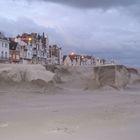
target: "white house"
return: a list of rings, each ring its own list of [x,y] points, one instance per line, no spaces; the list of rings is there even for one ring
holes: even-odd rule
[[[63,64],[66,66],[72,66],[72,62],[69,56],[68,54],[68,56],[64,56],[63,59]]]
[[[22,41],[20,37],[16,37],[18,38],[15,38],[15,42],[19,43],[17,45],[16,51],[17,49],[20,53],[20,63],[23,63],[24,59],[26,55],[25,52],[27,44],[26,42]]]
[[[63,57],[63,64],[66,66],[76,66],[80,65],[80,64],[78,60],[79,60],[77,55],[73,54],[72,55],[68,55]]]
[[[0,31],[0,62],[5,63],[9,61],[9,40],[8,39],[4,37],[4,36]]]

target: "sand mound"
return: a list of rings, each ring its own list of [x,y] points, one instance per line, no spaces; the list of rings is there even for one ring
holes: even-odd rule
[[[68,75],[72,73],[71,68],[73,67],[69,67],[60,65],[45,65],[46,70],[49,71],[50,71],[54,73],[58,73],[64,75]]]
[[[55,82],[56,80],[58,84],[61,83],[63,88],[69,89],[71,88],[75,89],[92,90],[99,89],[106,90],[120,89],[124,89],[127,85],[135,83],[139,83],[139,79],[140,79],[138,70],[134,68],[127,68],[126,66],[120,65],[110,65],[94,67],[80,66],[69,67],[63,66],[53,66],[49,65],[51,66],[46,66],[46,69],[56,73],[55,78]]]
[[[30,83],[38,85],[44,85],[45,87],[45,84],[53,80],[55,74],[49,71],[46,71],[46,70],[43,66],[39,65],[22,65],[18,64],[13,65],[12,63],[12,65],[8,64],[1,64],[0,67],[0,83],[10,84],[15,83]]]
[[[140,79],[139,74],[136,69],[129,69],[124,66],[120,65],[101,66],[95,67],[80,66],[72,67],[58,66],[50,65],[43,67],[45,66],[39,65],[21,65],[17,64],[13,65],[7,64],[1,64],[0,67],[0,86],[3,87],[3,86],[8,87],[8,85],[21,85],[18,87],[24,88],[31,87],[33,85],[35,87],[45,87],[46,89],[50,88],[53,89],[57,86],[63,89],[93,90],[98,89],[116,89],[125,88],[129,83],[133,84],[134,83],[139,83]]]
[[[140,79],[138,79],[134,81],[133,80],[133,84],[140,84]]]
[[[58,83],[62,83],[63,82],[62,78],[69,75],[73,75],[71,74],[74,72],[70,71],[70,67],[68,67],[60,65],[45,65],[46,70],[51,72],[55,73],[55,75],[53,79],[54,82]]]
[[[117,89],[121,88],[125,88],[127,85],[128,83],[129,85],[130,76],[130,72],[126,69],[128,68],[122,65],[108,65],[106,66],[99,66],[94,68],[95,77],[96,83],[100,86],[98,87],[110,86]]]
[[[132,68],[128,68],[128,70],[130,74],[131,78],[130,77],[130,82],[128,83],[133,84],[139,84],[140,82],[140,76],[139,69]]]
[[[68,67],[64,66],[59,66],[56,73],[58,73],[55,75],[57,75],[59,79],[61,79],[59,83],[60,83],[63,88],[69,89],[73,88],[74,89],[86,90],[90,88],[93,89],[97,88],[96,87],[96,85],[93,74],[93,67],[81,66]]]
[[[138,70],[134,68],[127,68],[128,72],[132,74],[137,74],[135,75],[139,74]]]

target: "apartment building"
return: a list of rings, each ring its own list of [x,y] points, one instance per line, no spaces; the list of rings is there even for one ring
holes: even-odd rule
[[[0,32],[0,63],[7,63],[9,60],[9,40],[5,37],[3,33]]]

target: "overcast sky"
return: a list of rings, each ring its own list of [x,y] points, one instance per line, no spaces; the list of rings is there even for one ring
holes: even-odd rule
[[[140,0],[0,0],[0,30],[11,36],[16,35],[23,32],[36,32],[40,33],[44,31],[48,36],[51,44],[55,43],[62,47],[65,54],[72,51],[84,54],[91,54],[102,58],[115,60],[115,62],[129,65],[140,66],[140,7]]]

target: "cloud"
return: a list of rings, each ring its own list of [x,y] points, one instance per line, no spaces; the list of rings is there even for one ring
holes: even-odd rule
[[[34,32],[32,31],[40,32],[45,30],[45,28],[38,25],[32,20],[25,17],[19,17],[18,19],[14,20],[2,17],[0,17],[0,21],[1,29],[6,33],[9,35],[13,35],[24,32]]]
[[[46,27],[39,25],[34,21],[28,18],[24,17],[19,17],[18,19],[14,20],[2,17],[0,17],[0,24],[1,26],[0,31],[4,32],[7,36],[15,36],[19,34],[21,34],[25,32],[28,33],[37,32],[35,33],[40,33],[40,34],[44,32],[46,33],[50,41],[50,43],[56,43],[60,45],[61,45],[63,40],[62,36],[60,36],[60,35],[56,30],[56,29],[50,27]]]
[[[56,3],[63,4],[76,7],[83,8],[104,8],[117,7],[119,6],[124,7],[132,5],[140,4],[139,0],[41,0],[47,2],[51,2]],[[27,0],[30,1],[40,1],[38,0]]]

